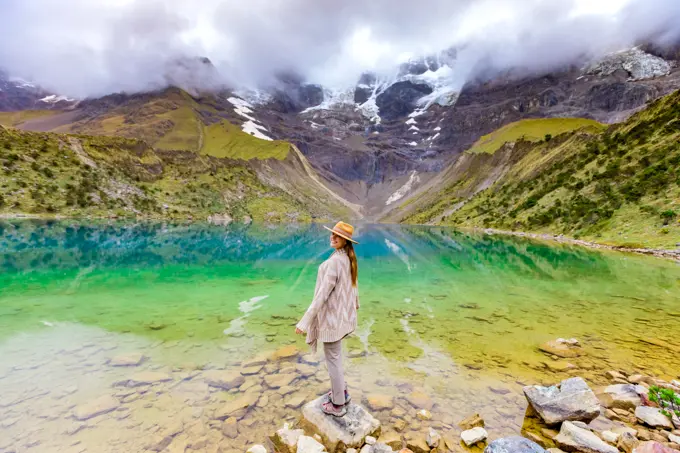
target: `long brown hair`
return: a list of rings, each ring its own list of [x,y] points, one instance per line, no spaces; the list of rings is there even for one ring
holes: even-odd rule
[[[347,240],[345,245],[344,249],[348,256],[350,261],[350,266],[352,282],[352,286],[355,287],[357,286],[358,272],[358,264],[356,255],[354,250],[353,243]]]

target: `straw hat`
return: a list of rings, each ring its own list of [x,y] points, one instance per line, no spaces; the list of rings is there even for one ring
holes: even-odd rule
[[[332,229],[325,226],[323,227],[339,236],[344,238],[355,244],[359,244],[358,242],[352,239],[352,235],[354,231],[354,227],[344,222],[340,221],[335,225]]]

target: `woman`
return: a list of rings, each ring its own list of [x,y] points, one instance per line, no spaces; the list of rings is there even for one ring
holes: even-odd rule
[[[296,334],[306,333],[306,341],[316,353],[317,339],[324,343],[324,351],[331,382],[331,391],[328,395],[329,401],[322,405],[322,410],[327,414],[340,417],[346,414],[346,405],[350,399],[346,389],[342,359],[342,340],[356,329],[359,304],[357,283],[358,267],[353,245],[359,243],[352,239],[354,228],[345,222],[338,222],[333,229],[326,227],[331,232],[330,245],[336,251],[319,267],[313,301],[305,314],[296,327]]]

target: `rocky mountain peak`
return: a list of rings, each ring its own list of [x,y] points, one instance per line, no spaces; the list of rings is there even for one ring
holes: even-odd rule
[[[628,75],[631,81],[651,79],[657,77],[669,75],[673,66],[669,61],[646,52],[638,47],[630,49],[611,54],[600,60],[591,64],[584,69],[584,73],[589,75],[608,76],[620,71],[625,71]]]

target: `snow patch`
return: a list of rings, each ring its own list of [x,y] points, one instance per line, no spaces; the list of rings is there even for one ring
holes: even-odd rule
[[[409,125],[414,125],[416,124],[416,120],[413,118],[411,118],[404,123],[408,125],[411,124]]]
[[[419,182],[420,180],[419,176],[418,176],[416,171],[413,171],[410,176],[408,181],[401,187],[390,196],[386,202],[386,205],[389,205],[399,200],[405,196],[412,188],[414,184]],[[414,144],[417,145],[417,143],[413,142]]]
[[[234,91],[234,94],[240,98],[246,101],[250,104],[255,106],[264,105],[268,103],[273,99],[272,95],[265,91],[254,89],[242,89],[240,90]]]
[[[408,144],[411,146],[417,146],[418,144],[417,142],[413,141]]]
[[[253,121],[249,120],[242,124],[242,130],[247,133],[257,138],[265,140],[272,141],[273,139],[261,132],[260,129],[267,130],[263,126],[258,124]]]
[[[70,102],[74,100],[64,96],[50,95],[38,100],[42,102],[53,104],[63,101],[65,101]]]
[[[434,131],[441,131],[441,127],[440,126],[436,126],[438,127],[434,128]]]
[[[418,131],[420,130],[417,126],[413,125],[408,129],[410,130],[414,130]]]
[[[267,132],[267,129],[258,122],[251,114],[253,113],[252,104],[242,99],[234,97],[231,97],[227,99],[234,107],[234,112],[248,120],[241,125],[243,131],[259,139],[271,141],[274,140],[262,132],[263,131]]]

